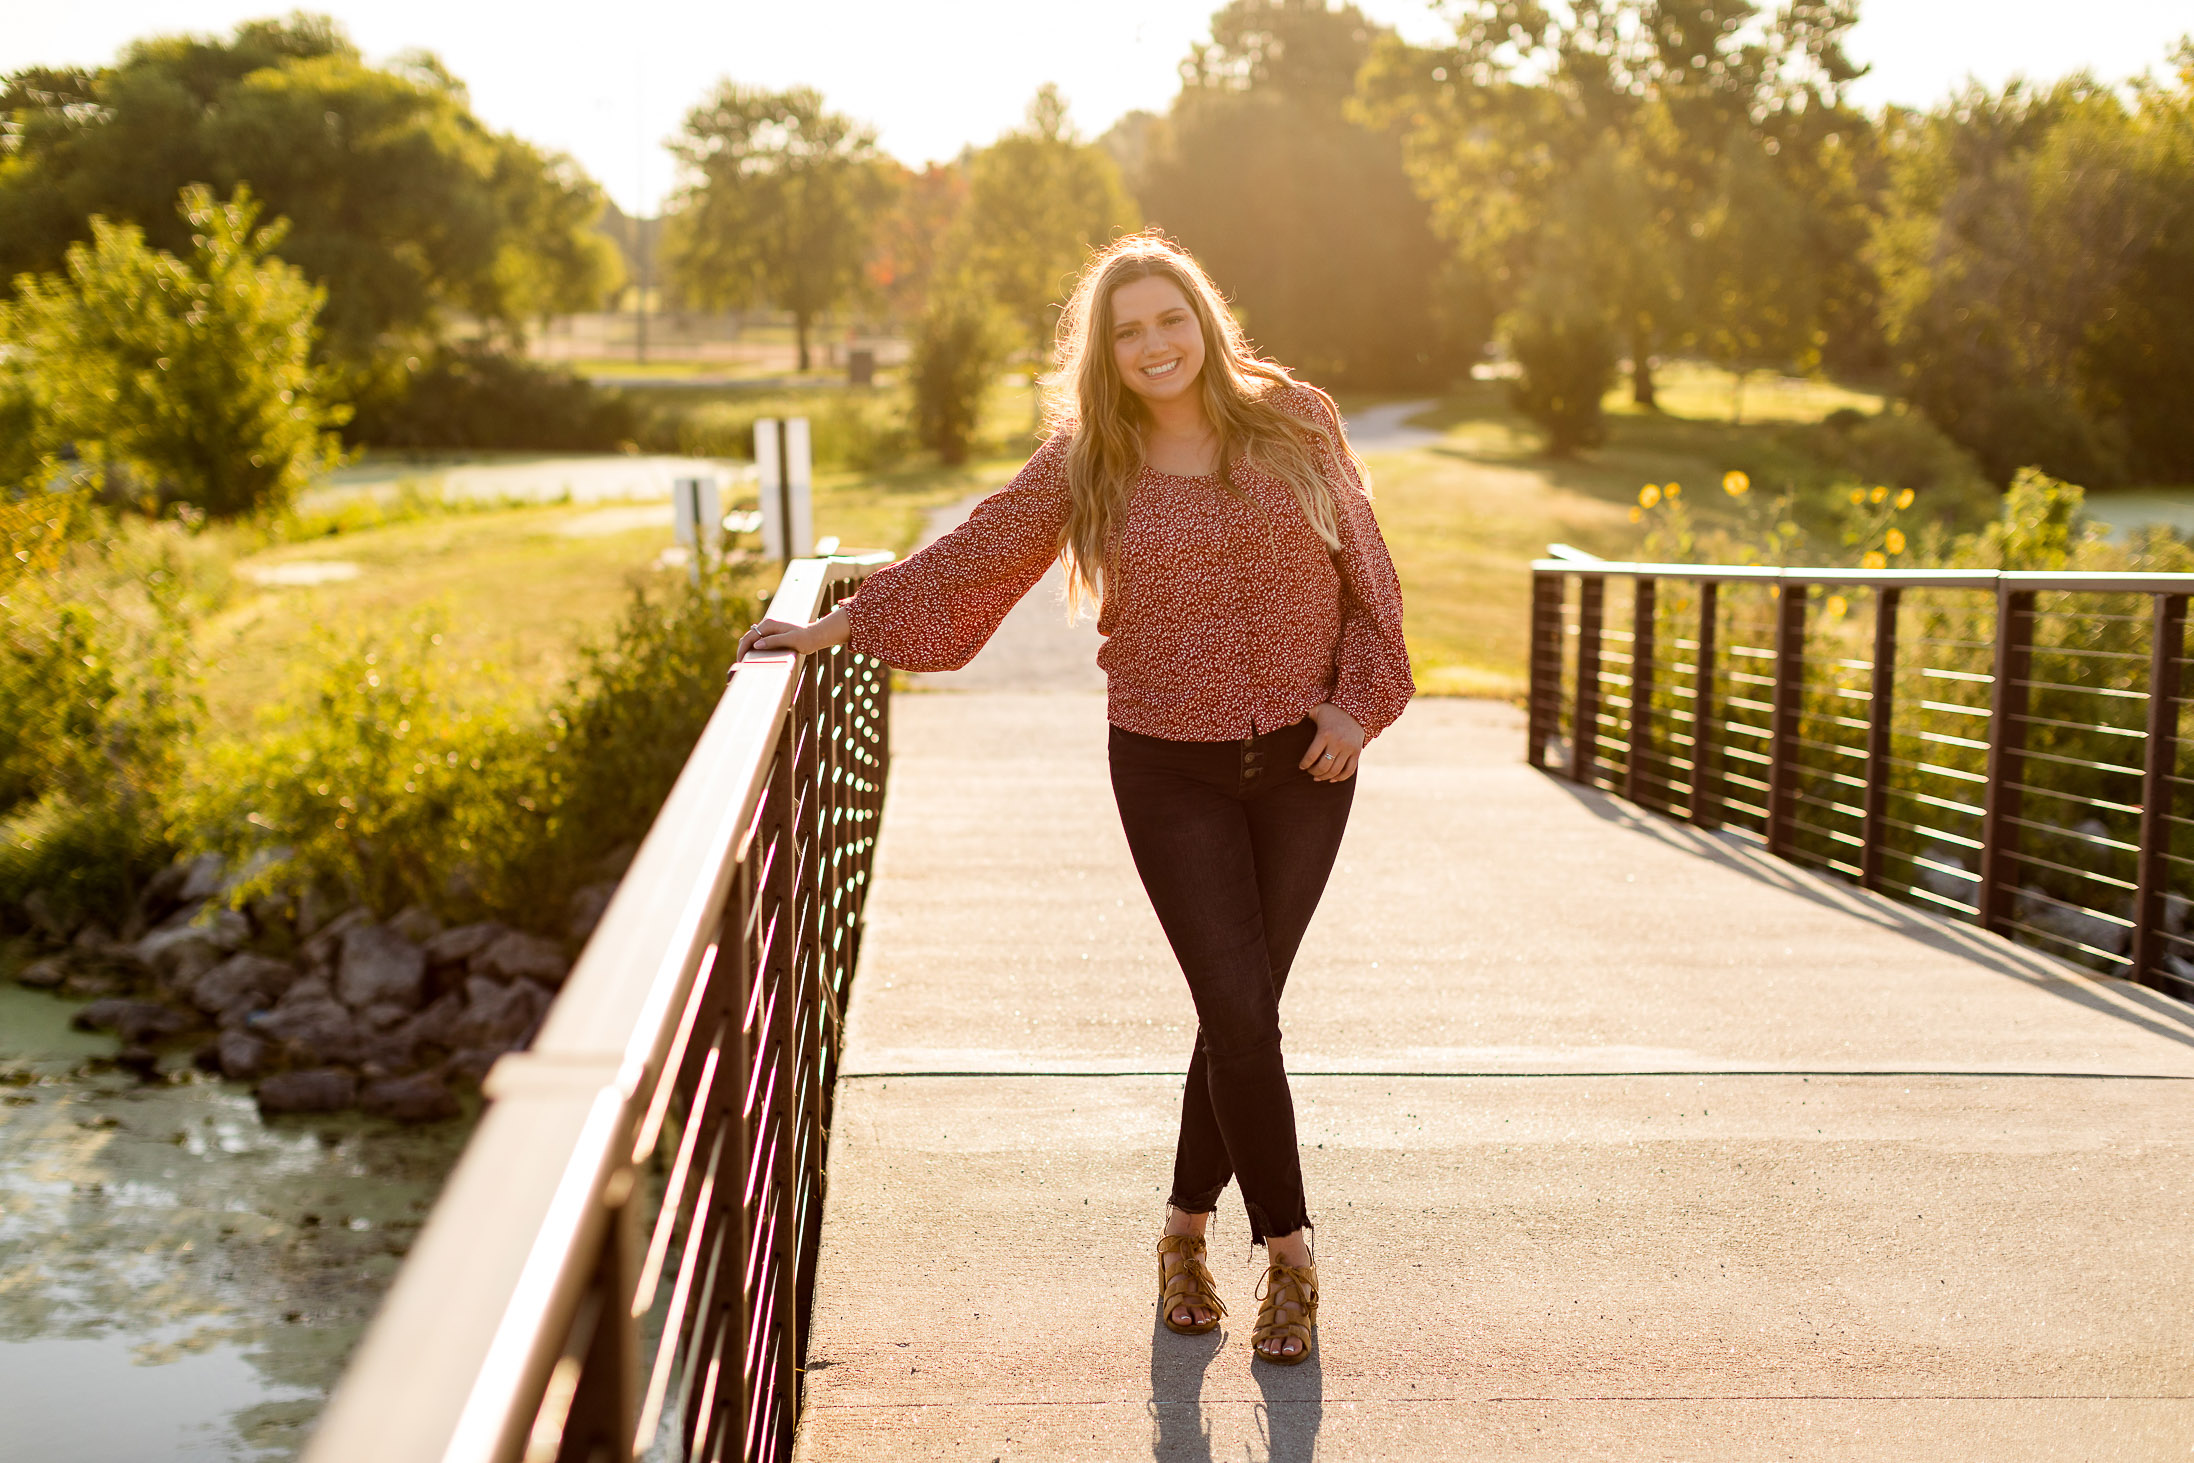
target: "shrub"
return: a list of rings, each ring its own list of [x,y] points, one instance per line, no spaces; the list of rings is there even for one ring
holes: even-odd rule
[[[1891,408],[1871,416],[1848,408],[1833,413],[1821,423],[1785,429],[1784,441],[1828,470],[1828,487],[1857,485],[1913,489],[1932,515],[1954,528],[1973,528],[1996,514],[1998,494],[1977,459],[1917,412]]]
[[[541,757],[554,751],[524,725],[483,667],[471,667],[463,694],[431,619],[399,635],[323,636],[282,699],[267,711],[262,733],[208,746],[176,804],[177,841],[241,861],[274,849],[246,896],[284,888],[331,887],[385,912],[416,902],[457,915],[473,913],[481,892],[544,825]]]
[[[193,229],[193,252],[187,260],[149,249],[139,228],[93,219],[93,242],[69,249],[66,276],[26,277],[0,328],[40,385],[33,405],[18,399],[9,413],[30,423],[33,441],[51,452],[72,452],[146,485],[152,504],[181,501],[219,518],[287,503],[308,479],[338,458],[333,429],[348,411],[323,400],[327,381],[311,359],[324,292],[270,252],[284,239],[286,222],[258,227],[259,207],[245,188],[224,206],[200,185],[183,190],[178,210]]]
[[[949,465],[965,462],[981,416],[983,400],[1006,357],[1008,343],[1003,326],[990,306],[956,290],[936,293],[917,326],[910,369],[913,396],[911,417],[916,438]]]
[[[166,859],[159,804],[195,707],[188,693],[183,616],[175,590],[182,577],[168,570],[156,545],[138,591],[110,584],[112,547],[88,537],[91,515],[80,494],[51,494],[0,503],[0,783],[0,907],[41,891],[58,914],[76,920],[126,907],[138,885]]]
[[[1545,432],[1549,452],[1562,456],[1605,440],[1602,399],[1615,380],[1618,350],[1614,335],[1600,315],[1562,302],[1537,302],[1512,315],[1507,326],[1508,349],[1523,372],[1510,388],[1513,405]]]
[[[413,362],[400,392],[363,401],[348,431],[353,442],[400,449],[499,449],[573,451],[612,451],[640,437],[640,417],[629,400],[563,371],[543,367],[473,342],[443,347],[422,364]]]
[[[656,396],[640,441],[651,450],[742,461],[753,460],[755,423],[760,419],[805,416],[809,421],[812,458],[816,468],[867,471],[890,467],[906,455],[909,435],[898,420],[892,393],[848,388],[788,395],[755,395],[739,398],[694,400],[686,393]]]

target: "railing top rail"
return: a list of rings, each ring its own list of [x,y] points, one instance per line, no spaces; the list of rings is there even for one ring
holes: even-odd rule
[[[658,1076],[768,779],[778,730],[796,691],[797,657],[784,654],[750,657],[725,692],[530,1050],[501,1058],[483,1086],[491,1101],[325,1413],[306,1455],[310,1463],[382,1463],[395,1458],[477,1463],[518,1457],[535,1412],[531,1405],[567,1336],[551,1319],[573,1312],[588,1284],[614,1188],[631,1183],[637,1100]],[[892,556],[794,560],[769,607],[773,618],[811,619],[831,586]]]
[[[2194,573],[2045,572],[1944,569],[1874,569],[1829,567],[1714,565],[1580,560],[1558,556],[1532,561],[1534,574],[1676,579],[1702,583],[1782,583],[1892,588],[2086,592],[2091,593],[2194,594]]]

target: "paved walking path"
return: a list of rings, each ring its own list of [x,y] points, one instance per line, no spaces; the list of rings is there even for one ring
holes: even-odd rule
[[[1289,1371],[1249,1362],[1254,1280],[1238,1198],[1229,1192],[1215,1226],[1214,1267],[1233,1314],[1219,1333],[1183,1339],[1155,1321],[1154,1243],[1193,1020],[1185,990],[1135,880],[1106,785],[1100,694],[1009,690],[1008,660],[1043,669],[1084,651],[1036,596],[1026,635],[895,704],[892,784],[836,1115],[800,1458],[816,1463],[886,1460],[1879,1459],[2187,1459],[2194,1433],[2194,1009],[2064,968],[1525,769],[1520,714],[1492,702],[1422,701],[1367,755],[1355,821],[1283,1009],[1325,1294],[1317,1360]]]

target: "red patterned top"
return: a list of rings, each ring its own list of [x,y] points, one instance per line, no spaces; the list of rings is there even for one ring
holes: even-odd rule
[[[1230,480],[1247,501],[1221,490],[1214,478],[1188,478],[1146,469],[1132,492],[1107,557],[1098,662],[1108,675],[1108,719],[1128,731],[1187,742],[1233,740],[1291,725],[1329,700],[1375,735],[1397,719],[1415,690],[1404,643],[1400,586],[1354,464],[1336,452],[1325,463],[1337,506],[1348,602],[1331,552],[1310,528],[1286,483],[1246,462],[1235,463]],[[847,602],[852,648],[907,671],[954,670],[971,661],[1010,610],[1058,558],[1069,506],[1063,433],[1046,442],[1008,486],[984,500],[963,525],[905,561],[877,570]],[[1286,411],[1340,429],[1323,396],[1292,386],[1275,398]]]

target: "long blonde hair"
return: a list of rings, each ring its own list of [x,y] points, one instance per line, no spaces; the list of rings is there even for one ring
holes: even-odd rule
[[[1065,469],[1071,505],[1062,543],[1070,613],[1103,600],[1105,550],[1143,468],[1142,401],[1122,382],[1112,346],[1112,299],[1119,286],[1149,277],[1167,278],[1179,288],[1199,322],[1205,353],[1199,381],[1205,411],[1220,437],[1219,478],[1231,493],[1230,469],[1244,457],[1288,485],[1312,531],[1331,549],[1339,550],[1338,512],[1324,465],[1346,457],[1369,492],[1367,472],[1343,437],[1322,422],[1287,413],[1271,398],[1298,384],[1279,364],[1258,358],[1218,289],[1192,256],[1153,228],[1118,239],[1091,256],[1058,323],[1057,367],[1045,384],[1045,414],[1050,433],[1068,435]]]

